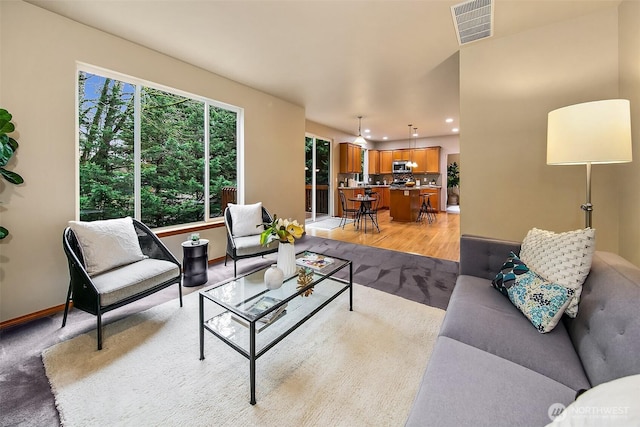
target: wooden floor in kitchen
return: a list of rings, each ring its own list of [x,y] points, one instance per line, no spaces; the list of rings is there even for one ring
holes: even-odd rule
[[[419,223],[414,222],[408,223],[401,223],[390,221],[389,210],[383,210],[378,213],[380,232],[376,230],[372,231],[369,221],[366,235],[362,230],[356,230],[353,224],[348,224],[343,228],[337,228],[330,230],[307,228],[307,234],[315,236],[376,247],[455,261],[459,261],[460,215],[453,213],[439,212],[434,222],[430,224],[426,221]]]

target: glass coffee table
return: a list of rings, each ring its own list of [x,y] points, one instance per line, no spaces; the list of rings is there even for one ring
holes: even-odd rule
[[[349,290],[349,311],[353,309],[352,265],[351,261],[335,257],[331,257],[307,251],[296,255],[297,264],[304,263],[309,275],[307,284],[298,288],[298,275],[286,278],[280,288],[273,290],[268,289],[264,283],[264,274],[268,267],[254,271],[240,277],[225,281],[199,292],[199,320],[200,360],[204,360],[204,330],[210,332],[249,360],[250,386],[250,404],[256,404],[256,360],[325,307],[345,291]],[[349,280],[334,277],[335,273],[349,266]],[[312,289],[313,293],[304,297]]]

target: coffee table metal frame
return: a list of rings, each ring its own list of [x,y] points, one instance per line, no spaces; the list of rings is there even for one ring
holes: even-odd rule
[[[314,280],[303,288],[296,290],[297,275],[285,280],[285,283],[294,281],[288,285],[294,289],[277,304],[255,317],[242,310],[253,301],[264,295],[274,294],[262,284],[263,290],[250,296],[238,303],[230,303],[214,296],[213,293],[217,293],[225,287],[231,287],[232,292],[248,276],[259,274],[263,273],[268,267],[260,268],[239,277],[227,280],[199,292],[199,322],[200,360],[204,360],[204,331],[207,330],[249,360],[250,380],[250,404],[256,404],[256,360],[312,317],[345,291],[349,289],[349,311],[353,311],[353,270],[351,261],[331,256],[336,266],[327,266],[322,272],[314,271]],[[295,323],[282,331],[278,331],[271,340],[258,350],[256,344],[256,334],[263,328],[257,329],[261,324],[257,325],[260,319],[284,305],[297,298],[301,298],[307,301],[313,301],[313,295],[303,298],[302,293],[313,287],[317,289],[322,286],[322,282],[328,279],[341,285],[338,289],[331,291],[324,301],[315,307],[312,303],[302,303],[298,309],[303,309],[306,304],[311,310]],[[249,326],[244,326],[239,323],[233,323],[233,327],[248,329],[249,337],[249,345],[247,349],[235,342],[216,326],[215,320],[228,315],[235,316]],[[205,319],[205,303],[207,299],[225,310],[209,319]],[[340,279],[332,276],[347,266],[349,267],[349,280]],[[277,330],[280,319],[276,319],[268,326],[272,331]],[[305,252],[297,254],[298,258]],[[244,290],[244,285],[239,286]]]

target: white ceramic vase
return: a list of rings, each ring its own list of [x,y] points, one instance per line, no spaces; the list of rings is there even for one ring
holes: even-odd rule
[[[267,288],[271,290],[280,288],[282,286],[284,278],[284,274],[282,270],[278,268],[276,264],[272,264],[265,272],[264,277],[264,281]]]
[[[295,247],[293,243],[284,243],[280,242],[278,249],[277,262],[277,266],[283,273],[285,278],[292,277],[296,272],[296,268]]]

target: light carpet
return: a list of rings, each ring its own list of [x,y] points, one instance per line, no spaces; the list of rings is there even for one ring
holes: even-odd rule
[[[330,230],[337,228],[341,226],[341,218],[332,217],[315,222],[310,222],[305,224],[305,228],[311,229]],[[346,222],[347,225],[353,223],[353,219],[347,219]]]
[[[198,292],[185,296],[183,309],[174,300],[106,326],[103,350],[97,352],[95,331],[58,344],[44,351],[42,357],[63,426],[108,425],[223,426],[399,426],[405,423],[444,316],[444,311],[366,287],[354,285],[354,311],[348,311],[348,293],[344,293],[257,361],[257,405],[249,405],[249,364],[247,360],[205,330],[205,360],[199,361],[198,312]]]

